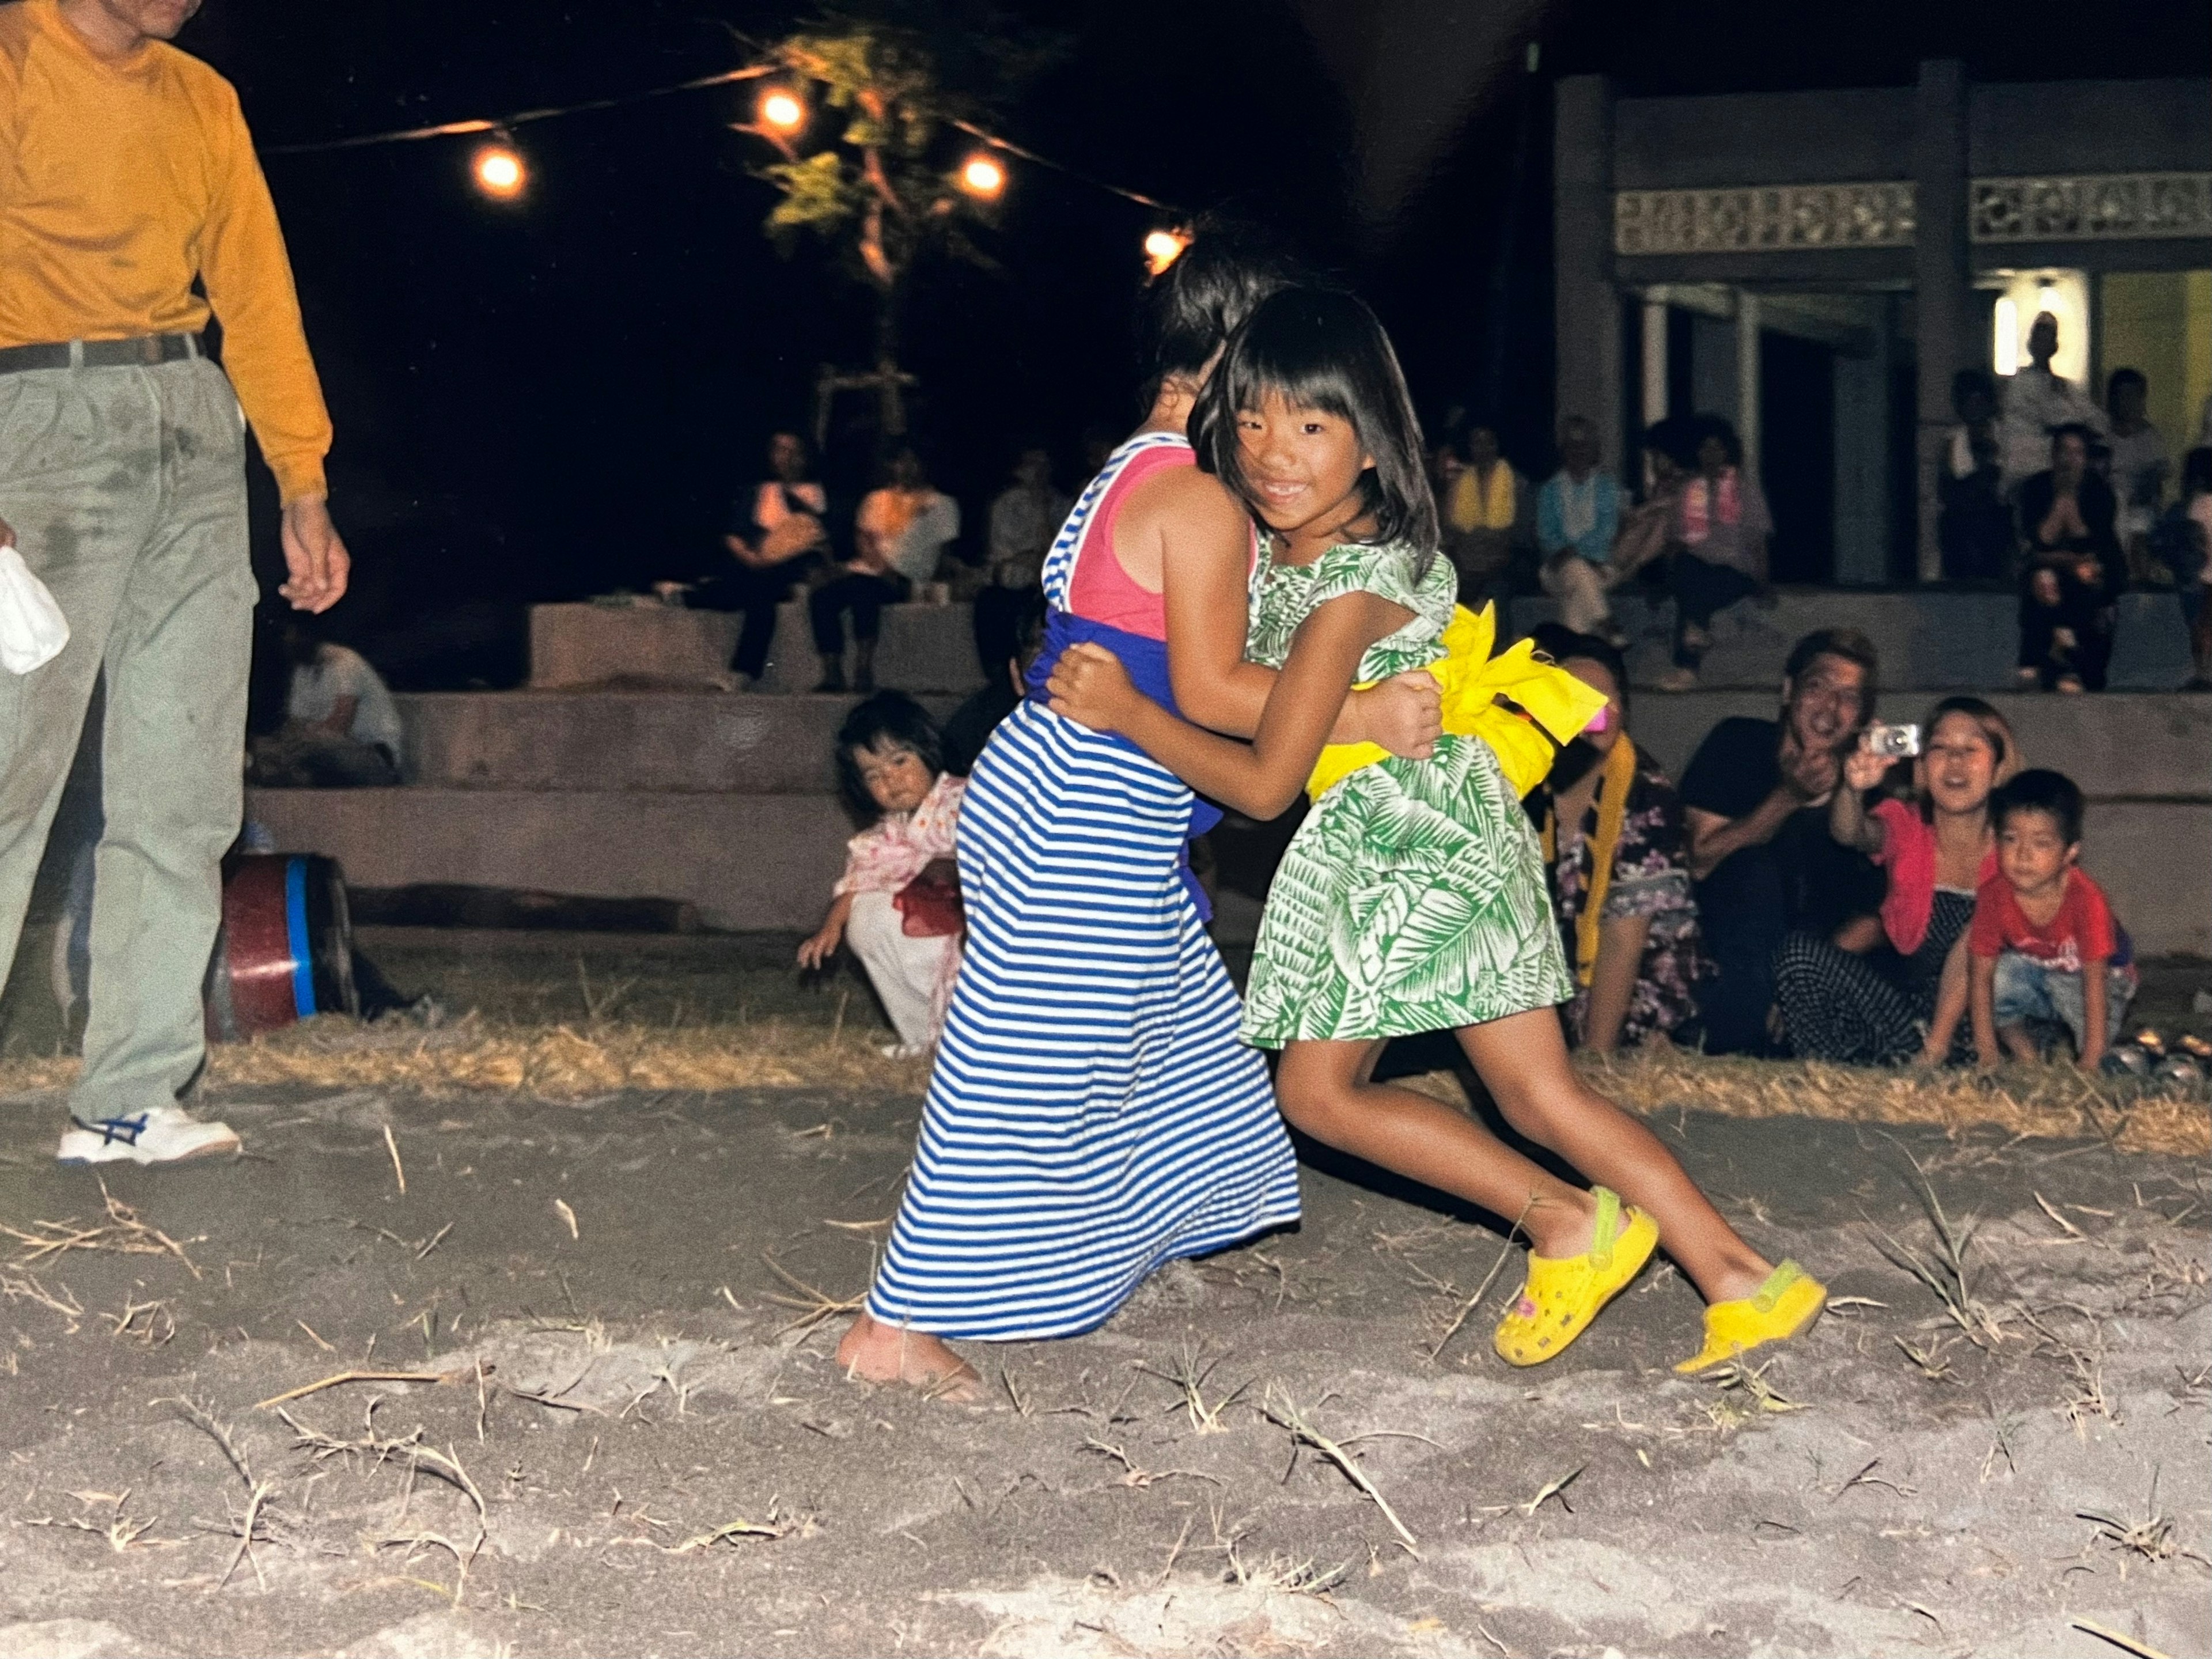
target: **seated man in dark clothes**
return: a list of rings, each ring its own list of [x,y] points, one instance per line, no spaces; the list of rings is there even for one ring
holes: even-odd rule
[[[1788,658],[1778,721],[1738,716],[1723,720],[1708,733],[1682,775],[1680,789],[1704,941],[1718,972],[1700,988],[1707,1053],[1772,1053],[1767,1018],[1774,1000],[1774,956],[1784,936],[1795,930],[1814,932],[1852,948],[1878,910],[1886,888],[1881,873],[1862,852],[1838,845],[1827,832],[1827,806],[1841,774],[1841,760],[1874,709],[1876,658],[1873,643],[1852,629],[1822,629],[1800,639]]]
[[[690,602],[696,608],[740,612],[744,619],[731,665],[734,690],[751,690],[764,674],[774,637],[779,605],[821,568],[831,545],[824,526],[830,505],[823,484],[809,477],[809,456],[805,441],[794,433],[774,434],[769,449],[771,477],[738,498],[723,541],[732,561],[698,586]]]
[[[1042,645],[1046,605],[1041,589],[1032,593],[1033,602],[1013,611],[1006,626],[1010,654],[988,674],[984,685],[963,702],[945,722],[940,735],[940,750],[945,769],[956,776],[969,776],[996,726],[1023,701],[1026,675]]]

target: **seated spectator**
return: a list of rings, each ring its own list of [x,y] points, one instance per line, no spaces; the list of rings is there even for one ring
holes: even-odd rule
[[[1691,884],[1680,804],[1674,787],[1626,732],[1627,678],[1622,653],[1607,641],[1547,624],[1535,630],[1536,644],[1569,672],[1608,696],[1601,718],[1563,749],[1549,778],[1528,799],[1553,879],[1553,901],[1578,989],[1564,1011],[1572,1043],[1601,1052],[1670,1036],[1694,1021],[1697,983],[1706,969]]]
[[[996,727],[1024,698],[1027,672],[1042,647],[1047,609],[1042,590],[1033,594],[1033,603],[1014,617],[1010,653],[981,687],[963,702],[944,724],[941,744],[945,771],[960,777],[969,776]]]
[[[999,678],[1000,667],[1014,652],[1013,636],[1022,615],[1042,604],[1041,574],[1043,562],[1072,506],[1072,500],[1054,487],[1050,453],[1041,447],[1024,449],[1014,469],[1013,483],[992,502],[988,520],[988,583],[974,598],[973,623],[979,661],[988,684]]]
[[[2141,580],[2152,576],[2154,567],[2148,541],[2163,506],[2166,485],[2173,467],[2165,435],[2147,416],[2148,382],[2144,374],[2130,367],[2115,369],[2108,379],[2106,404],[2111,428],[2106,473],[2118,505],[2115,529],[2131,577]]]
[[[799,947],[801,969],[821,969],[846,942],[859,958],[898,1036],[882,1051],[891,1058],[919,1057],[935,1044],[960,962],[962,923],[954,853],[957,817],[965,781],[942,770],[938,732],[920,705],[902,693],[890,691],[873,696],[851,710],[837,735],[837,757],[841,784],[849,806],[867,823],[849,842],[846,871],[834,886],[832,903],[823,927]]]
[[[2039,769],[2021,772],[1997,793],[1990,805],[1998,840],[1998,871],[1978,890],[1971,932],[1972,1027],[1978,1056],[1984,1066],[1997,1065],[2002,1051],[2023,1060],[2040,1058],[2044,1034],[2062,1029],[2072,1038],[2081,1067],[2094,1072],[2120,1029],[2138,981],[2130,943],[2098,884],[2079,868],[2084,803],[2078,787],[2059,772]]]
[[[823,671],[817,692],[845,692],[843,616],[849,611],[856,648],[853,688],[866,696],[874,690],[873,662],[883,606],[908,599],[915,583],[933,580],[945,549],[960,532],[958,503],[930,487],[918,452],[909,447],[897,450],[888,465],[884,484],[865,496],[855,519],[854,556],[834,579],[815,591],[809,600],[810,620]]]
[[[1954,374],[1951,398],[1960,422],[1950,433],[1946,468],[1939,483],[1940,510],[1937,532],[1946,574],[1954,580],[2002,580],[2010,576],[2016,544],[2013,514],[2003,494],[1995,384],[1987,372],[1970,369]]]
[[[2162,514],[2149,539],[2153,557],[2171,574],[2190,639],[2193,673],[2181,689],[2189,691],[2212,691],[2212,608],[2207,605],[2207,584],[2212,582],[2212,446],[2192,448],[2184,459],[2179,499]]]
[[[1559,441],[1562,468],[1540,487],[1536,510],[1536,541],[1541,561],[1538,575],[1545,592],[1560,599],[1560,620],[1570,631],[1601,637],[1618,648],[1626,645],[1626,635],[1613,620],[1606,595],[1607,567],[1620,525],[1619,489],[1613,477],[1599,465],[1601,453],[1594,425],[1577,415],[1563,422]]]
[[[1639,574],[1649,577],[1664,569],[1660,562],[1670,548],[1679,495],[1695,465],[1695,444],[1689,422],[1668,416],[1645,428],[1642,447],[1647,483],[1643,501],[1624,514],[1611,556],[1607,585],[1616,588]]]
[[[2027,342],[2030,363],[2006,380],[1998,433],[2002,489],[2011,498],[2024,483],[2047,465],[2052,435],[2060,426],[2074,424],[2086,428],[2092,439],[2102,440],[2107,430],[2106,416],[2090,397],[2056,373],[2051,365],[2060,343],[2059,324],[2055,314],[2043,311],[2033,320]]]
[[[1445,443],[1437,453],[1439,503],[1447,554],[1459,574],[1460,600],[1474,610],[1510,592],[1510,570],[1516,550],[1528,543],[1533,506],[1526,481],[1502,456],[1495,428],[1480,422],[1468,428],[1462,444]]]
[[[1872,642],[1851,629],[1822,629],[1797,641],[1786,662],[1779,721],[1743,717],[1724,719],[1705,738],[1684,773],[1680,790],[1703,940],[1717,971],[1700,994],[1708,1052],[1770,1054],[1777,952],[1789,933],[1806,930],[1850,945],[1871,931],[1882,894],[1882,877],[1862,852],[1838,845],[1828,833],[1828,808],[1841,774],[1842,758],[1875,707],[1876,658]]]
[[[744,619],[731,666],[738,690],[752,690],[763,674],[775,629],[778,606],[803,582],[822,568],[830,544],[826,531],[828,502],[823,484],[809,478],[809,453],[802,438],[792,433],[776,433],[769,441],[770,477],[738,498],[723,542],[734,563],[700,584],[690,601],[697,608],[740,612]]]
[[[288,618],[283,641],[290,668],[283,728],[254,744],[251,779],[263,787],[386,787],[399,783],[403,728],[397,705],[374,667],[356,651],[321,639],[305,618]]]
[[[2029,555],[2021,585],[2018,679],[2022,686],[2072,693],[2104,689],[2113,643],[2118,595],[2125,586],[2125,559],[2115,533],[2117,505],[2112,490],[2089,466],[2091,433],[2081,425],[2066,425],[2051,437],[2051,468],[2024,481],[2017,495],[2020,528]]]
[[[1710,624],[1715,613],[1766,588],[1771,519],[1759,485],[1741,471],[1742,448],[1733,426],[1719,416],[1701,416],[1696,471],[1686,480],[1676,499],[1669,584],[1676,605],[1673,667],[1657,683],[1663,690],[1686,690],[1696,686],[1702,658],[1711,644]]]
[[[1864,802],[1900,763],[1860,744],[1844,762],[1842,787],[1832,796],[1828,826],[1835,842],[1863,853],[1887,872],[1881,916],[1887,945],[1860,956],[1818,934],[1796,932],[1785,939],[1777,961],[1777,996],[1790,1046],[1799,1057],[1860,1065],[1943,1064],[1949,1058],[1966,1008],[1968,981],[1965,940],[1979,885],[1996,872],[1995,834],[1988,814],[1991,792],[2018,770],[2020,757],[2009,726],[1997,711],[1978,697],[1955,696],[1937,702],[1922,729],[1925,753],[1911,763],[1911,798]]]

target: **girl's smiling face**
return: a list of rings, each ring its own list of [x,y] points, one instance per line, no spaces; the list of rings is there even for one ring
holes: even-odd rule
[[[936,781],[924,760],[912,749],[887,742],[852,750],[854,761],[868,794],[880,810],[888,814],[912,812],[921,805]]]
[[[1339,537],[1362,516],[1365,506],[1359,487],[1363,474],[1375,464],[1362,448],[1357,431],[1350,419],[1322,410],[1293,408],[1279,394],[1268,393],[1259,408],[1240,410],[1237,420],[1243,483],[1255,513],[1273,531],[1294,538],[1317,540]]]
[[[1953,815],[1964,815],[1982,811],[1995,784],[2000,760],[1988,734],[1972,716],[1955,710],[1939,720],[1929,735],[1926,752],[1921,764],[1929,796],[1938,811]]]

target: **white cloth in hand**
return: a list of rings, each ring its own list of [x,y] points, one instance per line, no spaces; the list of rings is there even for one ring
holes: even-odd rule
[[[27,675],[58,655],[69,641],[70,631],[65,617],[46,585],[29,569],[18,550],[11,546],[0,549],[0,667],[16,675]]]

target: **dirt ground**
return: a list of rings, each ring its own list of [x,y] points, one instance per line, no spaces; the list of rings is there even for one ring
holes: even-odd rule
[[[0,1101],[0,1659],[36,1654],[1840,1655],[2212,1653],[2212,1336],[2203,1170],[2083,1143],[1681,1112],[1657,1121],[1692,1172],[1761,1249],[1804,1260],[1838,1298],[1817,1330],[1753,1372],[1683,1381],[1668,1368],[1696,1346],[1698,1299],[1673,1270],[1657,1266],[1559,1362],[1517,1373],[1491,1355],[1486,1334],[1520,1273],[1493,1228],[1322,1157],[1307,1160],[1302,1227],[1160,1275],[1103,1331],[1061,1343],[972,1350],[993,1398],[969,1409],[847,1383],[828,1352],[892,1211],[920,1103],[910,1093],[787,1090],[586,1098],[234,1086],[209,1102],[246,1135],[236,1161],[95,1177],[51,1162],[61,1097],[44,1091]],[[639,979],[544,943],[528,973],[392,940],[389,969],[468,1002],[534,997],[538,1018],[726,992],[671,974]],[[267,1403],[347,1370],[440,1377],[348,1382]],[[768,953],[750,968],[767,998],[788,994]]]

